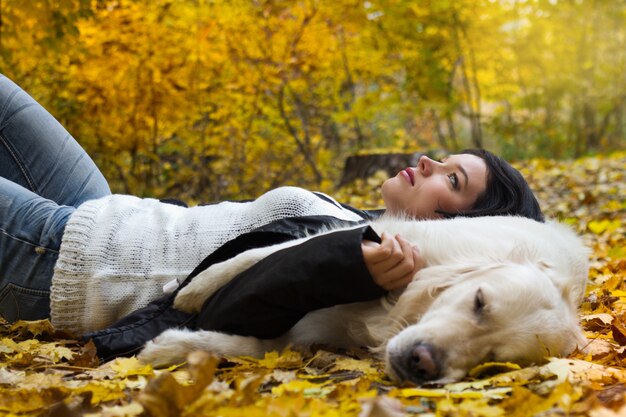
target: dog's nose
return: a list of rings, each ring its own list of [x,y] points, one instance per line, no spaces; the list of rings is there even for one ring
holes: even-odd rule
[[[428,344],[420,342],[406,348],[394,355],[390,355],[390,363],[394,371],[401,380],[407,380],[419,384],[434,380],[438,378],[440,373],[440,365],[433,347]]]
[[[412,370],[411,374],[417,375],[419,379],[428,380],[434,379],[439,374],[439,370],[433,354],[428,345],[424,344],[417,344],[411,351],[408,360]]]

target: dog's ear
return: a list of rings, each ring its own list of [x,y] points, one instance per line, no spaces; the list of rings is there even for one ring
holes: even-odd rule
[[[581,303],[584,297],[586,278],[586,272],[583,272],[584,275],[582,279],[576,275],[581,275],[577,270],[570,271],[571,276],[561,271],[558,267],[548,260],[540,260],[534,263],[549,279],[561,294],[562,298],[568,303],[571,309],[575,311]]]
[[[586,282],[585,278],[586,274],[585,264],[578,268],[574,268],[566,273],[559,268],[556,262],[547,258],[540,253],[537,248],[521,245],[514,248],[509,254],[508,259],[512,262],[520,264],[532,264],[545,274],[558,289],[561,294],[563,299],[569,302],[574,309],[581,303],[584,296],[584,290]]]

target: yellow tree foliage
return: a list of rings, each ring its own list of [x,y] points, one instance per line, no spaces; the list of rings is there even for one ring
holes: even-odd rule
[[[290,183],[331,192],[347,154],[379,147],[410,151],[438,148],[452,151],[467,147],[487,147],[510,158],[534,155],[565,156],[624,146],[626,74],[626,1],[609,2],[540,0],[509,1],[483,0],[432,1],[396,0],[6,0],[0,3],[0,69],[44,104],[92,155],[115,191],[156,197],[171,196],[199,201],[253,197],[273,187]]]

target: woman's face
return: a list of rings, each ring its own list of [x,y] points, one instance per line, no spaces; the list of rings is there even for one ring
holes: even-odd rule
[[[431,159],[424,155],[420,157],[417,166],[407,168],[385,182],[382,187],[381,192],[387,211],[396,214],[402,214],[421,219],[430,219],[443,217],[435,210],[450,212],[464,211],[472,208],[480,195],[486,190],[488,171],[486,164],[482,158],[469,154],[450,155],[440,162]]]

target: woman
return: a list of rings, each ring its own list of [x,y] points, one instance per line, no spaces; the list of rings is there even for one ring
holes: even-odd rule
[[[344,222],[358,222],[376,217],[381,213],[361,211],[338,203],[328,196],[293,187],[284,187],[268,192],[251,203],[226,202],[210,206],[184,208],[150,199],[111,194],[107,182],[87,154],[57,121],[13,82],[2,75],[0,79],[0,314],[9,320],[51,318],[56,327],[80,334],[105,327],[162,295],[162,286],[174,278],[180,282],[208,255],[233,238],[286,219],[305,219],[309,216],[322,216]],[[543,220],[538,204],[521,175],[502,160],[484,151],[467,151],[438,162],[422,156],[417,167],[408,168],[386,182],[381,189],[388,213],[408,215],[420,219],[446,217],[509,214]],[[362,246],[363,262],[375,286],[387,290],[403,287],[421,266],[419,252],[399,236],[383,236],[380,244]]]

